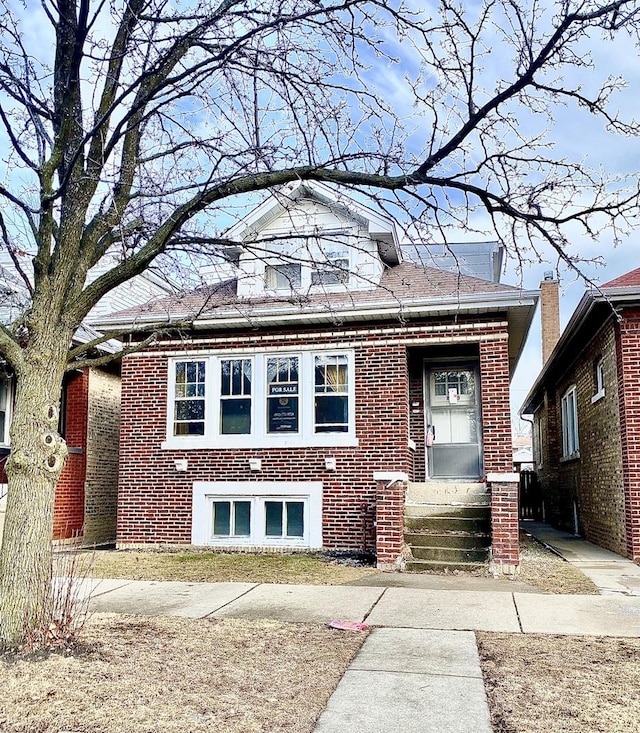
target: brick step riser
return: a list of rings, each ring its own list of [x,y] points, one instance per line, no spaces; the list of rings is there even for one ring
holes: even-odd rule
[[[460,535],[454,534],[433,534],[405,533],[404,537],[405,543],[412,547],[443,547],[469,549],[481,548],[488,548],[491,543],[491,539],[489,535],[485,534]]]

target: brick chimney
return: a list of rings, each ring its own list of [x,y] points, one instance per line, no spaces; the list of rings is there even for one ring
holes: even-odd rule
[[[543,365],[546,363],[560,337],[559,287],[559,282],[554,277],[553,272],[549,271],[544,273],[544,279],[540,285],[541,294],[540,297],[541,319],[542,345],[542,361]]]

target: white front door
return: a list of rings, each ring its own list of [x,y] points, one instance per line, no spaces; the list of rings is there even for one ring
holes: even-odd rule
[[[478,369],[473,365],[441,364],[430,364],[425,367],[424,379],[426,412],[426,441],[427,477],[435,479],[442,478],[478,479],[481,475],[481,438]]]

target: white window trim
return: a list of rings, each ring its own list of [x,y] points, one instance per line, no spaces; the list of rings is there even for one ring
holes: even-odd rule
[[[318,549],[322,549],[322,482],[194,482],[192,492],[192,526],[191,543],[197,546],[213,546],[272,547]],[[284,501],[304,501],[304,536],[299,539],[266,537],[261,530],[264,525],[264,502],[269,500]],[[220,499],[237,500],[248,500],[252,502],[251,536],[247,537],[214,537],[212,502]]]
[[[561,402],[561,418],[562,440],[562,460],[570,460],[579,457],[579,430],[577,400],[577,390],[574,384],[564,392]],[[569,432],[570,424],[568,420],[568,409],[571,409],[573,421],[573,435]]]
[[[604,363],[604,359],[600,358],[595,366],[596,388],[597,388],[595,393],[590,400],[592,404],[602,399],[605,395],[605,386]]]
[[[192,450],[218,448],[284,448],[307,447],[351,447],[359,445],[355,430],[355,355],[353,350],[320,348],[294,351],[266,350],[252,353],[218,352],[194,353],[169,358],[168,364],[168,387],[167,392],[166,439],[160,447],[167,450]],[[314,356],[323,355],[347,355],[348,375],[349,423],[347,432],[314,433]],[[266,360],[271,356],[296,356],[300,357],[299,388],[299,433],[267,434]],[[252,359],[253,368],[251,416],[252,433],[223,435],[219,432],[220,362],[224,359]],[[173,436],[173,425],[175,385],[175,363],[182,361],[206,361],[205,404],[205,432],[204,436],[194,435]]]

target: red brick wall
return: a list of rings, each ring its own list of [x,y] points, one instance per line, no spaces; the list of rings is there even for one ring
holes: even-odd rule
[[[81,534],[84,520],[84,491],[86,467],[86,446],[89,378],[87,370],[80,373],[72,375],[67,386],[65,439],[70,452],[56,489],[53,536],[54,540],[71,538]],[[72,452],[78,449],[82,452]]]
[[[226,337],[221,336],[200,342],[167,344],[165,354],[149,352],[124,359],[122,375],[122,408],[118,524],[117,535],[119,544],[150,543],[190,543],[192,490],[193,481],[302,481],[321,480],[323,484],[323,541],[325,548],[358,550],[375,548],[372,527],[375,514],[376,490],[373,471],[403,471],[412,478],[413,457],[408,445],[409,435],[409,383],[406,349],[447,342],[478,341],[482,337],[500,338],[507,328],[502,321],[487,326],[476,323],[410,324],[406,327],[373,324],[365,329],[348,328],[310,334],[239,334],[235,340],[248,349],[285,344],[293,350],[324,343],[336,348],[353,348],[355,352],[355,396],[357,447],[330,448],[162,450],[159,445],[166,439],[167,357],[174,350],[224,350]],[[502,412],[508,416],[508,392],[506,407],[500,411],[491,403],[506,366],[499,370],[495,350],[488,344],[484,350],[491,373],[487,407],[492,418],[486,431],[495,452],[497,448],[496,428],[502,437]],[[249,471],[250,457],[262,458],[262,470],[258,473]],[[174,462],[178,458],[188,459],[188,472],[176,472]],[[323,459],[328,455],[336,457],[336,471],[327,471]],[[499,452],[510,454],[510,431],[506,431],[509,447]],[[497,355],[507,354],[501,346],[497,346]]]
[[[640,560],[640,308],[631,308],[623,310],[623,320],[618,326],[618,346],[617,350],[618,364],[620,424],[622,459],[626,504],[625,509],[626,543],[627,556],[637,561]]]

